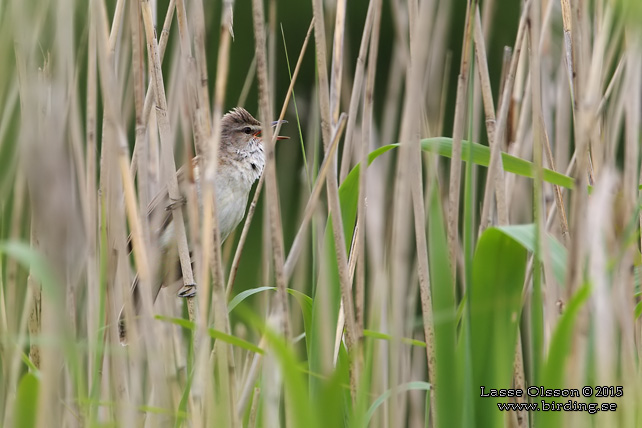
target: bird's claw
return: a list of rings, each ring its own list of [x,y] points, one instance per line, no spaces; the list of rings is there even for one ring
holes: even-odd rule
[[[192,297],[196,295],[196,284],[187,284],[182,287],[178,292],[178,297],[189,298],[187,297]]]
[[[185,205],[186,205],[186,198],[182,197],[183,198],[175,199],[170,199],[172,202],[165,207],[166,211],[172,211]]]

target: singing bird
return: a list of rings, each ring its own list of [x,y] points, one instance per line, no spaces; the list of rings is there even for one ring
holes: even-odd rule
[[[262,124],[243,108],[238,107],[225,114],[221,120],[221,135],[218,156],[218,163],[214,183],[214,187],[221,244],[244,218],[250,191],[253,184],[262,174],[266,163],[263,141],[261,137]],[[165,263],[169,255],[176,256],[173,217],[171,211],[181,205],[180,201],[171,201],[166,188],[151,201],[148,212],[151,219],[162,215],[160,225],[156,232],[159,237],[158,241],[163,261],[160,267],[161,272],[152,285],[152,297],[154,302],[161,288],[175,282],[178,278],[174,279],[167,271],[168,266],[176,266],[176,263]],[[139,313],[142,303],[137,275],[132,285],[132,291],[135,312]],[[186,201],[187,168],[183,166],[177,173],[182,199]],[[200,178],[197,159],[192,159],[192,168],[200,207],[202,211]],[[119,331],[121,342],[126,343],[126,330],[123,307],[119,317]],[[179,297],[191,297],[196,293],[195,285],[186,285],[179,292]],[[286,121],[275,121],[270,125],[275,126]],[[290,137],[278,136],[279,141]],[[175,269],[179,274],[181,269]]]

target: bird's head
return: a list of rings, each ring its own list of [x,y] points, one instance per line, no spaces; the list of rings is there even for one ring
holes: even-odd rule
[[[256,145],[261,146],[262,144],[261,132],[262,128],[261,123],[252,116],[248,111],[238,106],[223,116],[221,123],[221,143],[227,145],[234,150],[246,150],[251,147]],[[276,126],[279,122],[272,122],[271,126]],[[278,136],[277,139],[286,139],[289,137],[284,137]]]

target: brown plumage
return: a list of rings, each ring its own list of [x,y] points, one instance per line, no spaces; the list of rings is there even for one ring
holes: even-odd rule
[[[218,155],[218,166],[214,185],[221,243],[227,238],[231,231],[235,229],[244,217],[250,191],[253,184],[262,174],[265,164],[265,157],[261,135],[261,123],[242,107],[236,107],[221,118],[221,137]],[[168,267],[177,266],[177,258],[172,215],[171,210],[184,205],[184,201],[170,201],[166,188],[150,202],[148,213],[150,219],[161,217],[157,234],[162,256],[156,280],[152,285],[152,299],[155,301],[161,288],[176,282],[180,278],[170,275]],[[199,205],[202,210],[198,159],[193,159],[192,164]],[[137,276],[132,286],[135,313],[140,311],[141,300]],[[185,166],[176,173],[183,199],[185,195],[187,170]],[[195,284],[186,284],[179,292],[179,297],[190,297],[196,293]],[[119,317],[119,330],[121,342],[126,342],[124,310]]]

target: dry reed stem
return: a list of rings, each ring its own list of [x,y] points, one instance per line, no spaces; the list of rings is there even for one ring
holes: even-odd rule
[[[107,323],[116,318],[112,315],[118,311],[114,304],[129,292],[128,286],[131,282],[129,271],[124,269],[117,269],[118,265],[129,266],[129,261],[125,259],[126,248],[125,241],[125,221],[119,205],[122,194],[113,166],[115,151],[111,144],[101,144],[99,175],[99,196],[98,205],[100,211],[101,227],[105,230],[108,243],[99,242],[107,248],[105,273],[108,284],[120,284],[120,287],[106,287]],[[106,10],[103,2],[94,1],[91,6],[90,13],[95,44],[94,49],[99,64],[101,89],[106,93],[113,93],[105,90],[106,85],[105,78],[113,78],[113,58],[105,53],[109,35]],[[137,382],[127,382],[129,379],[119,378],[113,381],[117,400],[119,419],[130,425],[133,421],[134,415],[132,403],[140,403],[142,395],[142,386]],[[103,365],[119,373],[130,373],[130,379],[142,372],[143,348],[141,341],[135,341],[130,348],[131,365],[129,368],[125,357],[105,359]],[[102,142],[113,138],[116,126],[109,116],[102,119]],[[134,310],[131,299],[125,299],[124,312],[127,319],[134,319]],[[151,300],[144,292],[142,304],[146,314],[151,313]],[[118,343],[116,328],[111,328],[109,332],[109,343]],[[134,337],[138,337],[139,323],[132,323],[129,327]],[[103,108],[106,113],[113,114],[111,108],[107,109],[105,104]],[[118,96],[118,92],[114,90],[114,94]],[[129,383],[131,388],[127,389]]]
[[[527,12],[531,2],[529,1],[524,5],[518,28],[518,30],[507,76],[501,92],[501,99],[499,105],[499,113],[496,119],[496,123],[494,131],[494,140],[490,147],[490,160],[487,172],[483,209],[480,219],[481,224],[487,224],[490,207],[492,191],[491,185],[494,184],[496,195],[503,193],[503,198],[506,204],[503,212],[507,214],[508,202],[505,189],[506,184],[503,175],[503,168],[501,156],[502,145],[507,127],[508,117],[516,74],[521,52],[525,31]],[[498,215],[500,210],[499,206],[500,202],[498,197]]]
[[[566,276],[566,298],[570,299],[580,287],[583,281],[585,268],[587,221],[588,194],[585,190],[587,183],[591,183],[589,153],[591,142],[591,130],[595,124],[594,108],[590,94],[592,89],[587,85],[589,72],[586,68],[591,67],[591,59],[586,52],[589,48],[590,40],[582,34],[588,24],[584,10],[578,9],[579,5],[573,5],[570,22],[564,21],[565,31],[570,25],[571,47],[570,63],[573,101],[576,166],[575,175],[575,185],[578,190],[572,193],[570,211],[571,215],[570,228],[571,242],[567,261],[568,265]],[[570,368],[567,378],[571,385],[579,385],[587,363],[586,359],[587,327],[589,320],[588,308],[582,308],[578,314],[572,339],[570,357],[576,363]]]
[[[119,110],[111,97],[103,98],[105,105],[105,115],[115,128],[117,141],[114,142],[118,157],[117,161],[119,165],[125,199],[126,211],[131,230],[134,257],[142,284],[148,285],[151,277],[147,249],[143,238],[141,222],[135,189],[129,167],[127,143],[125,133],[121,125],[117,111]],[[98,49],[98,57],[101,70],[101,81],[103,92],[108,93],[116,88],[116,78],[111,66],[111,61],[106,51]],[[105,44],[104,32],[98,31],[98,38],[99,47]],[[105,18],[104,9],[100,7],[101,17]]]
[[[214,117],[210,119],[204,41],[204,26],[201,1],[196,1],[197,28],[195,37],[196,53],[196,62],[199,70],[201,86],[195,99],[196,104],[195,113],[198,125],[197,132],[203,139],[196,138],[197,151],[202,152],[204,156],[201,175],[203,212],[201,240],[202,244],[200,286],[200,315],[198,319],[196,335],[199,345],[195,365],[196,374],[194,390],[199,418],[205,417],[205,421],[201,420],[196,421],[202,424],[216,416],[217,421],[237,426],[238,422],[231,395],[225,394],[221,391],[233,391],[234,367],[228,351],[227,345],[218,341],[213,356],[219,369],[219,378],[215,385],[204,385],[204,380],[212,375],[212,368],[208,362],[210,351],[210,340],[206,330],[213,315],[215,327],[221,331],[229,333],[229,321],[225,307],[222,266],[220,252],[220,240],[213,187],[218,161],[218,150],[220,142],[220,123],[229,63],[229,52],[230,36],[227,25],[231,22],[230,9],[224,9],[221,18],[216,88],[217,92],[214,107]],[[205,400],[199,400],[202,388],[207,387]],[[210,402],[220,404],[211,409],[205,405]],[[212,286],[211,291],[209,277],[210,269],[212,274]]]
[[[358,334],[356,328],[356,324],[350,277],[348,267],[348,261],[345,243],[345,235],[343,225],[341,218],[341,211],[335,174],[332,171],[326,178],[330,210],[333,215],[332,227],[335,246],[341,291],[346,321],[346,346],[349,352],[354,352],[358,338]],[[350,372],[355,374],[351,377],[351,388],[353,395],[353,400],[356,400],[356,392],[358,384],[359,374],[359,368],[354,361]],[[339,122],[336,127],[343,127]]]
[[[541,212],[540,198],[542,190],[541,171],[543,161],[541,152],[543,146],[550,169],[556,170],[545,122],[543,115],[542,100],[542,90],[540,58],[542,58],[544,34],[539,27],[540,23],[539,8],[533,18],[529,21],[531,25],[530,54],[532,87],[533,139],[533,155],[535,167],[539,168],[536,172],[536,179],[540,179],[539,183],[535,183],[536,187],[534,196],[536,220],[539,226],[543,226],[546,220],[541,218]],[[568,225],[565,208],[560,186],[553,185],[553,191],[559,217],[563,241],[568,244]],[[547,246],[545,240],[541,242],[546,266],[549,255],[546,250]],[[540,234],[537,240],[546,235],[538,228]],[[550,15],[550,6],[547,11]],[[544,226],[543,232],[547,231]]]
[[[249,232],[249,227],[253,218],[256,206],[264,181],[264,175],[262,175],[257,185],[254,196],[249,208],[236,251],[234,256],[226,289],[226,295],[229,300],[231,294],[234,282],[237,273],[241,255]],[[284,118],[290,98],[293,93],[294,85],[297,79],[313,27],[314,22],[312,20],[302,46],[291,80],[278,120],[280,122]],[[286,282],[288,281],[292,272],[288,273],[288,264],[287,260],[284,266],[284,271]],[[273,135],[273,145],[276,141],[276,137],[279,133],[280,123],[279,123]]]
[[[324,150],[327,151],[330,143],[331,135],[331,120],[329,94],[328,77],[326,54],[325,33],[325,23],[323,9],[321,0],[312,0],[313,6],[313,13],[315,33],[315,47],[316,51],[318,80],[318,91],[319,111],[321,118],[321,131]],[[333,171],[337,168],[334,166]]]
[[[597,110],[598,115],[603,114],[606,106],[607,101],[609,100],[614,89],[616,84],[619,82],[624,69],[624,65],[626,64],[626,57],[623,56],[619,61],[617,66],[612,76],[601,100]]]
[[[345,314],[343,306],[343,300],[340,304],[338,316],[338,320],[336,324],[335,338],[333,352],[333,365],[336,366],[342,341],[344,336],[345,320]],[[356,237],[359,232],[359,225],[357,222],[355,225],[354,235],[349,252],[350,256],[348,261],[349,265],[348,267],[351,284],[354,280],[354,273],[355,273],[358,255]],[[358,347],[359,355],[356,357],[359,359],[356,364],[360,366],[364,363],[361,354],[361,345],[359,342]],[[360,335],[359,340],[361,340],[363,335],[361,331],[359,331]]]
[[[370,3],[362,37],[362,43],[357,61],[357,69],[361,63],[362,69],[365,56],[364,39],[370,39],[368,65],[362,123],[362,138],[360,150],[359,195],[357,211],[357,222],[355,226],[355,238],[352,245],[356,248],[356,255],[351,253],[351,261],[357,263],[358,268],[355,286],[355,304],[357,337],[359,346],[358,363],[363,365],[363,355],[361,343],[363,337],[365,305],[365,277],[366,265],[365,228],[367,212],[366,207],[367,184],[366,175],[368,167],[368,150],[375,145],[370,143],[373,124],[373,112],[375,83],[381,22],[381,1],[376,0]],[[349,119],[353,118],[356,114],[357,108],[351,105],[349,110],[352,114]],[[355,71],[355,83],[358,77],[357,71]],[[346,145],[348,137],[346,133]],[[371,33],[370,37],[366,35]],[[353,95],[355,91],[353,87]]]
[[[102,366],[104,359],[96,362],[95,355],[101,345],[98,334],[93,337],[93,333],[98,331],[98,327],[103,321],[89,314],[99,314],[99,261],[97,255],[99,239],[99,230],[98,221],[101,217],[98,211],[98,198],[96,193],[97,185],[96,179],[97,163],[97,140],[96,136],[97,128],[97,71],[96,30],[90,21],[87,66],[87,95],[86,118],[86,145],[85,188],[87,204],[85,213],[86,217],[85,223],[86,227],[88,255],[87,260],[87,306],[88,310],[87,323],[88,334],[90,335],[89,344],[88,382],[93,385],[99,381],[93,378],[93,373],[99,373],[94,366],[95,363]],[[105,331],[102,342],[104,344],[108,335]]]
[[[346,0],[338,0],[336,6],[335,22],[334,31],[331,72],[330,81],[330,115],[332,122],[335,127],[338,122],[340,110],[341,88],[344,52],[344,43],[346,4]]]
[[[252,428],[256,427],[257,418],[258,410],[258,406],[260,402],[260,388],[257,386],[254,390],[252,404],[250,412],[250,415],[248,423],[248,428]]]
[[[30,334],[32,310],[35,302],[33,300],[36,294],[35,284],[32,284],[32,278],[27,276],[27,285],[29,289],[25,296],[20,319],[16,328],[15,337],[17,338],[15,348],[10,360],[9,366],[10,370],[8,376],[9,381],[8,385],[17,385],[20,372],[21,357],[23,353],[23,349],[28,345],[28,341]],[[6,398],[4,421],[4,426],[13,426],[13,420],[12,422],[16,394],[8,394]],[[29,344],[30,350],[30,361],[34,362],[31,358],[31,344]]]
[[[541,255],[546,259],[548,246],[545,238],[544,220],[542,215],[544,202],[543,197],[543,180],[542,176],[543,160],[543,143],[544,135],[542,131],[544,123],[542,108],[542,84],[540,54],[540,44],[541,18],[540,14],[541,10],[539,5],[532,3],[526,9],[529,16],[527,20],[528,34],[528,57],[530,69],[531,88],[532,154],[534,170],[533,179],[533,214],[535,227],[534,252],[537,256]],[[539,293],[545,296],[545,288],[541,276],[541,269],[539,260],[534,257],[533,270],[533,293]],[[543,329],[543,326],[531,327],[537,329]],[[537,345],[536,338],[530,341]],[[519,378],[517,372],[514,377]],[[540,311],[539,307],[533,310]],[[538,350],[534,352],[542,352]]]
[[[456,101],[453,128],[452,156],[450,166],[449,195],[447,229],[449,251],[453,284],[456,284],[459,241],[458,225],[459,221],[459,213],[462,152],[461,143],[465,131],[466,99],[468,88],[470,49],[472,41],[472,28],[474,20],[474,15],[476,0],[468,0],[461,58],[460,71],[458,76]]]
[[[246,76],[243,86],[236,105],[241,106],[245,105],[247,98],[253,82],[256,76],[256,56],[254,55]]]
[[[18,281],[18,264],[16,260],[12,258],[8,258],[6,265],[5,275],[6,281],[0,281],[1,300],[0,303],[0,326],[1,330],[10,334],[18,334],[18,326],[13,323],[18,317],[17,307],[13,304],[6,305],[6,302],[18,302],[17,291],[19,290]],[[17,242],[20,238],[20,233],[22,228],[21,224],[24,220],[25,216],[24,210],[27,194],[26,180],[23,173],[17,172],[16,181],[14,185],[14,200],[11,218],[11,232],[8,234],[10,239]]]
[[[174,13],[176,0],[170,0],[170,1],[161,33],[161,36],[159,42],[159,53],[161,64],[163,60],[169,37],[170,29]],[[143,110],[142,121],[144,127],[147,128],[149,121],[151,110],[154,104],[155,95],[153,91],[153,81],[150,81],[145,94],[145,98]],[[135,144],[132,157],[132,174],[133,176],[138,166],[138,151],[139,149],[137,144]]]
[[[346,249],[345,244],[345,237],[338,195],[338,187],[336,171],[337,160],[335,156],[329,160],[333,170],[326,176],[327,190],[330,210],[333,214],[333,231],[342,298],[346,315],[347,326],[346,331],[346,346],[351,353],[355,341],[356,330],[352,295],[350,288]],[[313,7],[315,30],[315,42],[317,58],[318,84],[322,136],[324,148],[327,153],[331,142],[331,128],[337,128],[333,123],[329,98],[325,38],[325,31],[322,5],[320,0],[313,0]],[[354,372],[356,377],[351,375],[351,385],[352,397],[355,398],[356,386],[355,380],[359,377],[358,372]],[[351,373],[356,368],[352,365]],[[338,80],[335,85],[341,84]]]
[[[205,177],[206,181],[205,185],[213,190],[213,186],[218,160],[218,151],[220,146],[221,122],[228,78],[230,46],[232,36],[233,14],[232,10],[233,2],[224,2],[221,18],[219,45],[217,64],[217,75],[215,83],[215,91],[212,122],[212,133],[210,137],[209,156]],[[220,241],[219,236],[217,210],[215,198],[210,198],[212,202],[213,229],[204,229],[203,233],[212,236],[212,258],[210,262],[213,276],[212,300],[211,307],[214,312],[214,324],[216,328],[230,335],[231,331],[226,300]],[[220,364],[218,374],[220,378],[219,384],[218,399],[224,399],[227,420],[233,426],[239,426],[240,422],[237,415],[236,404],[234,399],[236,386],[235,366],[231,346],[221,341],[216,341],[214,357],[218,359]]]
[[[211,188],[213,195],[213,185],[218,165],[221,129],[221,121],[226,91],[229,68],[229,59],[231,39],[230,29],[232,20],[231,11],[225,6],[221,19],[219,45],[217,64],[217,77],[215,83],[215,90],[212,121],[212,131],[209,142],[209,149],[205,173],[206,186]],[[214,213],[212,217],[214,229],[212,234],[209,229],[204,229],[203,234],[212,235],[212,258],[209,262],[212,270],[213,282],[212,309],[216,309],[215,319],[221,309],[226,313],[223,296],[224,292],[223,283],[223,274],[217,216],[216,199],[212,199],[212,206]],[[225,324],[217,324],[220,328],[224,328],[224,331],[229,332],[229,318],[217,320]],[[218,308],[214,306],[215,302],[219,304]],[[202,262],[206,265],[206,258]]]
[[[240,383],[241,385],[239,396],[237,400],[237,410],[240,418],[244,412],[255,386],[258,373],[259,366],[262,358],[262,354],[254,353],[251,362],[245,374],[243,381]],[[259,348],[266,349],[267,340],[265,335],[262,335],[258,345]]]
[[[144,97],[144,50],[143,39],[141,33],[141,14],[139,6],[136,2],[130,2],[130,20],[132,51],[132,70],[134,91],[135,129],[135,135],[134,152],[138,151],[138,155],[142,160],[142,166],[140,169],[138,177],[138,191],[139,201],[142,207],[147,207],[151,199],[150,193],[149,174],[149,147],[145,139],[147,131],[143,119]],[[149,221],[143,221],[143,235],[149,246],[151,241],[150,238]]]
[[[332,142],[319,169],[316,181],[308,199],[301,224],[294,239],[284,266],[284,272],[287,280],[289,280],[293,272],[297,260],[303,249],[302,245],[304,241],[307,227],[315,212],[321,192],[326,181],[326,177],[330,169],[332,162],[332,158],[335,154],[342,135],[343,127],[338,127],[333,134]],[[341,119],[338,124],[341,124]]]
[[[279,207],[278,186],[276,180],[275,149],[275,142],[272,138],[273,134],[271,128],[268,124],[271,116],[270,97],[267,72],[267,61],[265,49],[265,36],[263,4],[261,0],[253,0],[253,18],[257,65],[257,74],[259,85],[259,109],[261,121],[263,125],[262,133],[265,143],[266,166],[264,171],[266,183],[266,198],[275,277],[277,286],[277,310],[281,331],[288,341],[290,336],[289,316],[287,294],[287,283],[284,272],[284,248],[282,227]],[[286,399],[286,415],[289,415],[290,410]]]
[[[500,101],[503,97],[503,94],[505,87],[506,82],[510,67],[512,55],[512,48],[509,46],[504,46],[502,58],[502,66],[500,76],[499,94],[498,98]],[[502,150],[505,146],[505,137],[502,141]]]
[[[435,377],[435,360],[433,319],[425,219],[426,219],[422,182],[421,148],[419,140],[421,95],[423,94],[423,66],[428,61],[428,51],[422,42],[427,38],[431,30],[430,22],[431,6],[423,2],[419,10],[417,20],[425,24],[416,26],[415,33],[411,33],[410,61],[406,77],[406,88],[401,127],[401,145],[397,168],[396,194],[394,212],[396,236],[402,232],[403,228],[399,223],[403,221],[402,212],[408,203],[412,204],[417,255],[417,270],[422,311],[423,330],[426,343],[426,356],[428,376],[432,384],[430,409],[433,419],[436,411],[434,403]],[[396,259],[395,266],[399,263],[399,258],[403,256],[404,250],[402,238],[397,236],[392,243]],[[393,343],[393,357],[399,353],[398,343]],[[396,384],[397,373],[393,370],[392,383]],[[392,411],[394,422],[397,411],[393,406]],[[410,194],[402,190],[406,187],[410,187]],[[404,335],[400,325],[397,334]],[[400,294],[406,294],[401,289]],[[462,64],[465,71],[467,66]],[[406,169],[406,173],[399,172]],[[467,55],[465,49],[463,55]]]
[[[151,8],[148,1],[144,0],[141,3],[144,26],[149,54],[151,62],[150,66],[153,84],[153,89],[156,96],[156,115],[159,128],[162,150],[162,160],[167,179],[167,187],[169,198],[173,200],[180,200],[181,196],[177,181],[170,125],[168,117],[167,104],[158,48],[153,26]],[[178,248],[178,252],[183,278],[184,285],[192,285],[194,282],[182,211],[176,208],[172,213]],[[153,284],[153,295],[156,295],[161,284]]]
[[[365,63],[369,41],[373,23],[374,15],[374,6],[375,2],[371,1],[369,4],[365,23],[356,64],[351,95],[350,97],[349,110],[350,114],[348,120],[345,141],[341,159],[340,182],[344,181],[350,170],[351,165],[350,156],[353,150],[353,135],[357,117],[357,113],[363,84]]]
[[[565,244],[568,243],[569,234],[568,223],[561,187],[553,184],[553,187],[555,202],[559,215],[559,219],[562,237]],[[535,125],[540,127],[544,142],[545,154],[551,170],[556,171],[556,168],[554,159],[547,130],[543,120],[542,114],[540,111],[540,118],[542,122]]]
[[[167,43],[169,39],[169,29],[171,28],[175,10],[176,0],[170,0],[165,19],[158,44],[158,54],[160,57],[160,62],[162,63],[165,56],[165,51],[167,48]],[[146,126],[149,122],[149,116],[154,105],[155,95],[153,89],[154,80],[150,80],[145,93],[145,101],[143,109],[143,125]],[[136,154],[136,150],[134,147],[134,157]],[[132,160],[132,166],[136,163]]]
[[[582,103],[587,97],[585,91],[590,91],[589,87],[584,86],[587,74],[585,67],[590,59],[585,57],[577,51],[582,48],[576,45],[589,42],[581,37],[583,23],[575,19],[575,11],[573,11],[570,22],[564,21],[565,31],[570,27],[569,32],[572,37],[571,52],[572,87],[573,101],[576,164],[575,175],[577,189],[586,189],[588,166],[589,162],[588,157],[590,142],[590,130],[593,125],[594,117],[590,105]],[[583,259],[585,248],[583,235],[585,228],[585,209],[589,198],[585,191],[581,190],[572,193],[570,210],[571,214],[570,231],[571,238],[568,263],[566,296],[568,300],[576,291],[581,283]],[[576,357],[579,350],[575,342],[573,353]]]
[[[115,53],[116,44],[117,40],[120,30],[122,24],[125,1],[123,0],[117,0],[117,1],[114,13],[114,17],[112,21],[112,25],[111,30],[109,35],[108,46],[108,51],[110,56],[113,56]],[[107,16],[104,17],[107,19]]]
[[[484,37],[482,33],[481,20],[478,6],[475,13],[474,43],[475,41],[475,57],[477,61],[479,75],[481,82],[481,89],[486,122],[487,137],[492,150],[492,146],[497,143],[495,135],[496,116],[487,64]],[[496,180],[486,179],[484,198],[480,220],[480,233],[487,227],[490,222],[490,218],[493,190],[494,189],[496,195],[498,219],[500,225],[507,225],[509,221],[508,216],[508,209],[506,201],[504,174],[503,168],[500,161],[500,164],[490,165],[487,177],[495,176]],[[495,168],[491,175],[490,169],[491,165]]]
[[[212,144],[207,142],[211,137],[212,127],[208,86],[207,65],[205,43],[205,37],[206,33],[205,28],[203,4],[203,0],[197,0],[192,3],[194,6],[192,14],[196,23],[196,27],[194,39],[195,53],[195,66],[197,71],[199,84],[196,96],[196,102],[197,104],[195,113],[199,124],[199,129],[202,133],[203,140],[201,144]],[[195,143],[197,153],[201,152],[206,148],[200,147],[201,143],[198,138],[202,136],[197,135]]]
[[[334,171],[326,177],[328,195],[330,210],[334,215],[332,223],[343,305],[346,319],[346,346],[349,352],[355,352],[358,344],[358,336],[354,311],[354,305],[352,293],[352,283],[349,272],[347,252],[345,246],[345,233],[341,216],[341,210],[338,193],[338,184],[335,165]],[[345,26],[345,0],[340,0],[337,5],[335,19],[333,51],[331,69],[329,108],[330,122],[333,130],[343,125],[339,124],[340,99],[343,64],[343,46]],[[360,370],[358,358],[353,361],[350,372],[350,379],[353,402],[356,403],[356,393],[360,375]],[[324,144],[327,148],[329,141],[324,139]],[[356,111],[352,111],[351,115],[356,115]]]
[[[108,249],[116,253],[112,255],[108,253],[108,284],[123,284],[115,290],[111,287],[107,287],[107,302],[118,301],[120,288],[125,294],[129,292],[127,285],[132,282],[127,268],[117,269],[117,266],[130,266],[126,256],[127,252],[125,243],[126,233],[125,229],[126,221],[121,210],[122,189],[117,177],[118,173],[117,166],[120,166],[123,182],[131,179],[124,136],[121,126],[120,111],[114,104],[120,97],[121,92],[118,87],[114,69],[114,60],[107,50],[107,15],[104,3],[96,1],[92,5],[92,22],[95,26],[101,91],[115,96],[104,98],[103,139],[100,166],[100,187],[103,197],[105,218],[104,222],[107,231]],[[129,382],[131,389],[127,391],[128,379],[118,379],[114,382],[118,392],[117,401],[121,418],[126,423],[132,423],[134,415],[134,403],[141,403],[143,395],[142,386],[137,382]],[[144,366],[145,343],[150,348],[156,344],[151,341],[134,341],[130,347],[131,366],[129,379],[140,376]],[[146,336],[153,336],[157,326],[148,322],[152,305],[150,294],[142,293],[142,305],[145,327],[152,327]],[[127,365],[123,358],[106,360],[116,372],[126,372]],[[152,383],[160,381],[159,361],[151,361],[150,368]],[[143,244],[140,233],[132,236],[136,266],[140,267],[136,254],[136,247]],[[125,313],[127,319],[133,319],[134,310],[131,299],[125,299]],[[130,196],[126,200],[126,209],[131,212],[130,206],[133,192],[133,184],[127,185],[123,183],[123,187],[128,186]],[[137,323],[130,323],[129,328],[133,333],[132,337],[140,337]],[[110,328],[110,343],[118,343],[116,328]],[[142,286],[148,286],[149,270],[144,278],[140,277]],[[113,306],[107,313],[111,315],[117,309]],[[127,214],[137,222],[138,215]],[[120,140],[120,154],[118,150],[118,140]],[[114,143],[105,143],[114,139]],[[117,297],[111,295],[115,291]]]
[[[188,105],[191,107],[191,124],[194,136],[194,145],[197,156],[203,148],[204,135],[209,135],[209,131],[204,131],[204,127],[209,129],[209,125],[202,125],[199,115],[202,110],[199,103],[199,89],[197,84],[198,74],[191,47],[189,28],[187,22],[187,14],[185,8],[184,0],[177,0],[176,8],[177,12],[177,19],[180,37],[181,52],[187,76],[187,83],[189,96],[192,102]],[[191,153],[191,144],[186,143],[187,151]],[[189,298],[188,302],[190,307],[194,305],[194,301]]]

